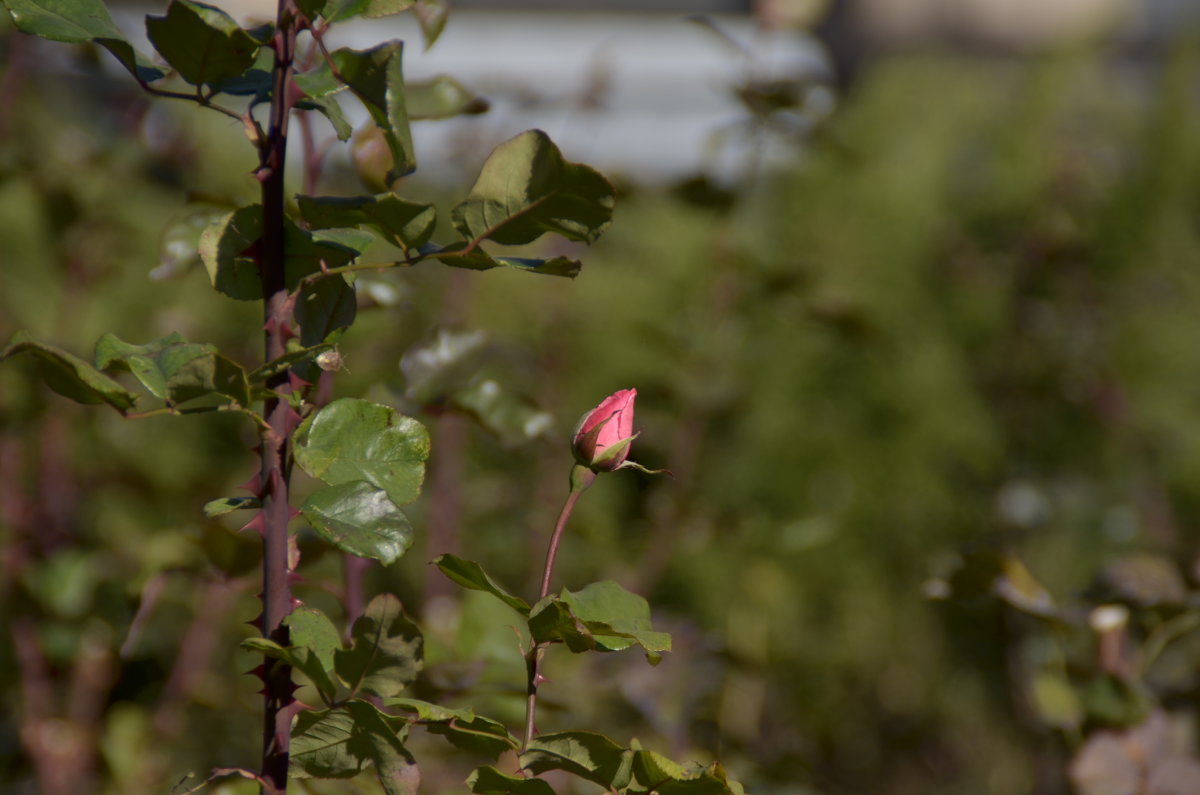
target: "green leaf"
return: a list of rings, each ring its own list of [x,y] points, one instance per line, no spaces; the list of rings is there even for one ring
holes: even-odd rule
[[[543,779],[508,776],[490,765],[475,769],[466,780],[471,792],[481,795],[555,795],[554,790]]]
[[[441,119],[464,115],[473,115],[487,112],[490,103],[466,89],[460,82],[449,76],[439,75],[427,81],[409,83],[406,87],[406,98],[409,120],[424,120]]]
[[[255,254],[261,235],[262,214],[260,205],[249,205],[226,214],[205,229],[200,238],[199,251],[214,288],[225,295],[238,300],[262,300],[261,284]],[[320,271],[323,265],[327,268],[342,267],[361,253],[342,240],[320,239],[285,219],[286,283],[287,289],[295,289],[303,278]]]
[[[470,248],[461,243],[447,246],[435,254],[436,258],[444,264],[454,267],[473,270],[488,270],[498,267],[509,267],[534,273],[572,278],[578,275],[582,267],[579,261],[560,256],[547,259],[494,256],[478,247]]]
[[[129,370],[155,396],[175,404],[215,394],[225,396],[244,406],[249,404],[249,387],[245,371],[241,366],[218,354],[213,345],[188,342],[176,332],[142,346],[127,343],[108,332],[98,341],[95,352],[97,368]]]
[[[164,17],[150,16],[146,18],[147,35],[157,50],[185,81],[194,85],[211,84],[240,76],[254,65],[260,45],[227,14],[218,8],[190,0],[172,0]]]
[[[339,197],[319,197],[297,196],[300,214],[313,230],[349,226],[365,226],[372,229],[391,244],[405,250],[416,249],[428,243],[436,224],[436,207],[432,204],[408,201],[392,193],[386,193],[373,196]]]
[[[417,718],[430,733],[444,736],[453,745],[464,750],[488,755],[494,758],[507,751],[517,750],[519,743],[500,722],[476,714],[470,709],[455,710],[415,699],[392,698],[386,701],[386,706],[394,706],[416,714]]]
[[[422,424],[387,406],[360,399],[342,398],[327,405],[304,421],[295,433],[295,456],[297,464],[308,474],[332,485],[364,480],[387,493],[392,502],[399,506],[412,502],[419,494],[424,475],[424,463],[430,451],[429,435]]]
[[[373,599],[354,623],[351,634],[351,648],[335,652],[335,668],[342,681],[356,693],[365,693],[383,698],[395,696],[415,679],[423,664],[423,641],[419,628],[404,615],[399,599],[390,594],[381,594]]]
[[[737,782],[728,779],[722,766],[716,763],[705,766],[694,765],[688,768],[652,751],[637,749],[634,753],[633,769],[635,784],[629,791],[660,793],[662,795],[745,795],[742,786]]]
[[[621,791],[631,783],[633,774],[633,751],[623,748],[605,736],[590,732],[577,731],[542,735],[533,739],[526,751],[520,755],[521,766],[535,774],[553,770],[562,770],[612,790]]]
[[[316,609],[299,606],[283,622],[289,627],[291,646],[289,650],[293,666],[305,674],[327,699],[332,699],[336,692],[336,687],[330,675],[334,668],[334,653],[343,647],[338,631],[324,614]]]
[[[22,32],[61,42],[74,43],[93,42],[109,50],[133,76],[145,84],[163,78],[165,72],[144,55],[133,48],[113,22],[102,0],[0,0],[8,8],[17,27]]]
[[[450,554],[443,554],[432,561],[447,577],[464,588],[486,592],[496,597],[524,616],[530,615],[530,606],[522,599],[511,594],[488,575],[479,564],[469,560],[462,559]]]
[[[356,17],[379,18],[400,13],[410,8],[415,0],[299,0],[298,6],[310,19],[315,19],[318,15],[323,17],[330,23],[347,20]]]
[[[292,647],[302,647],[312,651],[325,670],[333,670],[335,652],[342,649],[342,642],[338,630],[323,612],[314,608],[299,606],[283,621],[289,628]]]
[[[529,616],[530,635],[538,642],[563,642],[574,653],[590,650],[605,651],[619,651],[636,644],[644,648],[652,662],[657,662],[659,652],[671,650],[671,639],[667,633],[652,631],[649,607],[645,599],[624,589],[615,582],[606,581],[589,585],[577,593],[564,589],[561,595],[547,597],[534,606]]]
[[[502,244],[512,245],[529,243],[547,232],[555,232],[571,240],[593,242],[610,223],[614,204],[614,189],[601,174],[588,166],[568,162],[544,132],[531,129],[497,147],[488,158],[467,199],[452,211],[454,226],[470,241],[489,239]]]
[[[338,94],[347,91],[347,87],[335,77],[327,61],[322,60],[314,67],[304,72],[298,73],[294,76],[295,85],[304,93],[305,97],[297,102],[297,107],[303,109],[314,109],[324,114],[333,126],[339,140],[344,141],[349,140],[354,130],[346,119],[336,98]]]
[[[132,408],[138,396],[87,362],[61,349],[36,340],[26,331],[18,331],[11,340],[8,346],[0,352],[0,362],[21,353],[31,354],[38,359],[42,376],[48,386],[56,392],[77,402],[87,404],[106,403],[119,411],[124,412]]]
[[[331,341],[330,336],[351,326],[356,318],[357,306],[355,289],[342,275],[333,275],[318,279],[303,286],[300,291],[294,309],[294,317],[300,325],[300,341],[303,346],[312,349]]]
[[[309,497],[301,508],[304,517],[319,535],[341,550],[362,557],[377,559],[387,566],[396,561],[412,546],[413,530],[407,518],[384,491],[363,480],[344,482],[318,490]]]
[[[318,711],[301,711],[293,728],[290,752],[291,775],[298,778],[347,778],[354,777],[373,764],[388,795],[408,795],[416,792],[415,764],[403,745],[403,738],[392,726],[388,718],[369,703],[355,699],[338,708]]]
[[[390,41],[368,50],[359,51],[345,48],[334,51],[331,57],[338,74],[362,102],[376,124],[383,133],[393,160],[387,179],[388,184],[413,171],[415,163],[406,107],[402,66],[403,42]]]
[[[243,509],[257,509],[261,507],[261,501],[255,497],[224,497],[210,501],[203,506],[204,515],[208,518],[213,518]]]

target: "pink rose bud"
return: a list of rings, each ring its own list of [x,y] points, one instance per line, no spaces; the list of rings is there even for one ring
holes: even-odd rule
[[[626,460],[633,437],[634,402],[637,394],[636,389],[627,389],[616,392],[582,417],[573,434],[572,448],[576,461],[594,471],[612,471],[621,467]]]

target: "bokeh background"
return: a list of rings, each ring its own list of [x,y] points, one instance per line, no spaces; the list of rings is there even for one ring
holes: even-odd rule
[[[583,258],[576,281],[511,272],[464,273],[428,266],[362,278],[359,320],[342,342],[336,394],[383,400],[423,418],[435,440],[425,495],[412,511],[419,541],[400,564],[368,571],[369,590],[397,592],[427,632],[428,665],[417,694],[519,724],[524,671],[506,607],[456,592],[426,561],[446,550],[480,562],[516,591],[532,593],[571,461],[566,441],[576,417],[618,387],[639,389],[635,459],[675,475],[602,477],[574,515],[558,578],[570,587],[609,578],[646,595],[677,649],[655,668],[636,655],[550,656],[542,730],[588,727],[687,760],[718,761],[758,795],[1158,795],[1199,793],[1200,621],[1200,9],[1188,0],[661,2],[456,3],[444,43],[406,55],[409,75],[453,74],[493,104],[485,116],[417,124],[419,171],[398,192],[459,201],[490,147],[524,127],[543,126],[571,158],[602,167],[621,191],[614,226]],[[200,508],[252,474],[253,428],[227,416],[130,420],[53,395],[22,361],[0,369],[0,792],[163,793],[188,773],[257,762],[256,661],[237,647],[255,613],[257,546],[227,518],[205,520]],[[94,51],[36,42],[16,34],[0,21],[0,338],[21,327],[85,356],[105,330],[139,343],[176,330],[251,363],[258,354],[256,309],[217,296],[189,247],[199,230],[191,207],[254,201],[253,151],[234,124],[181,105],[149,103]],[[338,616],[343,560],[302,533],[301,598]],[[416,736],[427,793],[459,793],[475,759]],[[331,150],[319,186],[327,193],[361,192],[362,161]],[[374,792],[366,780],[296,783],[297,792]],[[346,36],[412,36],[375,22]],[[160,8],[115,7],[124,24]],[[420,370],[416,350],[445,369]],[[213,791],[253,792],[241,781]]]

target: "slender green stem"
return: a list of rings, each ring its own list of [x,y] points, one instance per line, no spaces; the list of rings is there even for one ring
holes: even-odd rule
[[[538,601],[545,598],[549,593],[555,563],[562,536],[568,521],[580,496],[594,481],[596,474],[586,467],[577,465],[572,468],[570,483],[570,490],[558,517],[548,548],[543,573]],[[527,674],[527,693],[526,716],[522,749],[528,748],[536,732],[535,726],[537,693],[541,678],[541,662],[548,643],[535,643],[531,642],[531,648],[526,656]]]

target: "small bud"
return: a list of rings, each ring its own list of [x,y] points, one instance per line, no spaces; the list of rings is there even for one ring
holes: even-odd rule
[[[633,431],[635,389],[627,389],[616,392],[582,417],[573,434],[572,448],[576,461],[594,471],[612,471],[621,467],[628,455],[630,446],[636,435]]]

